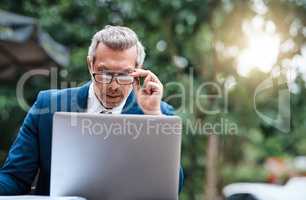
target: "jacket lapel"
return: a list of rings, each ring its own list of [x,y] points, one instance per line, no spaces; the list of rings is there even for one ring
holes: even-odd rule
[[[91,81],[88,82],[80,87],[76,90],[76,94],[72,95],[72,99],[73,98],[71,101],[72,103],[71,107],[72,112],[85,112],[87,108],[88,95],[89,87],[91,83]]]

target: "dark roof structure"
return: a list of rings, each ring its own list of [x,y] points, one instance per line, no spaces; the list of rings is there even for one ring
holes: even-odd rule
[[[17,74],[32,69],[39,68],[62,67],[69,65],[69,52],[67,48],[53,40],[49,34],[45,32],[40,28],[36,19],[11,13],[6,11],[0,10],[0,81],[13,80],[19,75]]]

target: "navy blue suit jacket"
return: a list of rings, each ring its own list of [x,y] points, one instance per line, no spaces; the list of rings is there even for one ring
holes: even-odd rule
[[[39,176],[35,191],[35,194],[40,195],[49,195],[50,178],[51,144],[53,116],[55,111],[78,112],[83,112],[86,110],[87,104],[88,93],[90,82],[80,87],[58,90],[50,90],[39,92],[39,93],[35,102],[27,114],[17,136],[17,137],[9,152],[8,156],[3,166],[0,170],[0,195],[15,195],[26,194],[30,192],[32,184],[39,169]],[[142,110],[138,106],[133,92],[131,92],[122,111],[125,114],[143,114]],[[172,107],[164,102],[162,102],[161,107],[162,113],[166,115],[173,115],[174,111]],[[183,172],[181,168],[179,186],[181,190],[183,182]]]

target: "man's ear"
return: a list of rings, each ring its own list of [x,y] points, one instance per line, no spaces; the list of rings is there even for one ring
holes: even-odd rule
[[[92,61],[88,55],[87,57],[87,64],[89,72],[92,72],[93,68],[92,70],[92,65],[93,65]]]

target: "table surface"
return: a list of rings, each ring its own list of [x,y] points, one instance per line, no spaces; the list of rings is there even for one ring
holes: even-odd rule
[[[58,197],[42,196],[26,195],[22,195],[20,196],[0,196],[0,200],[86,200],[85,198],[79,197]]]

